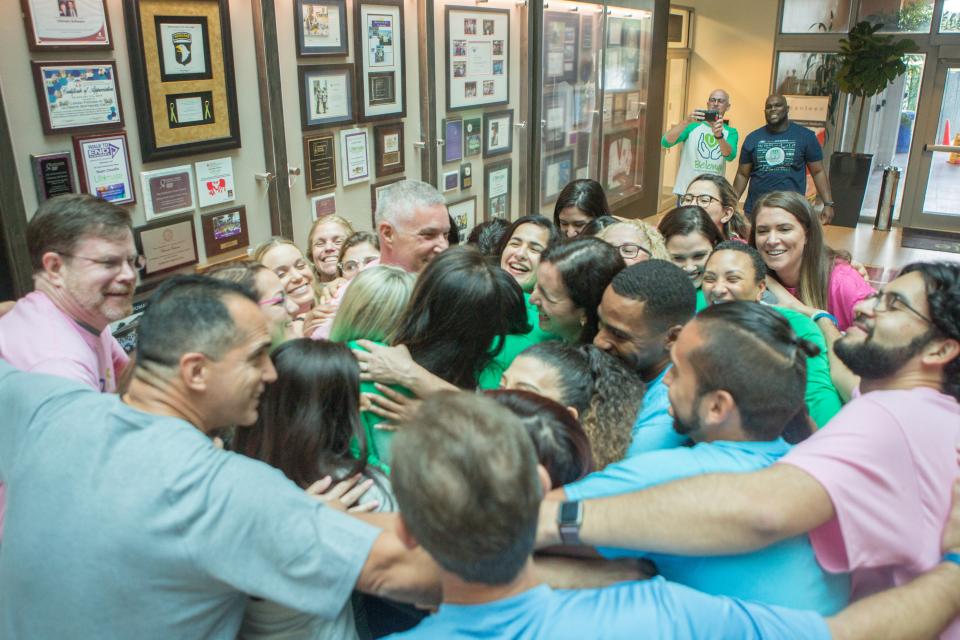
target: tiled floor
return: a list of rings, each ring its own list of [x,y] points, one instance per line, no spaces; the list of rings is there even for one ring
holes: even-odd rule
[[[889,232],[875,231],[871,225],[861,223],[854,229],[832,226],[824,227],[825,242],[835,249],[842,249],[850,252],[854,260],[864,264],[870,274],[870,280],[877,284],[889,281],[904,266],[915,261],[945,261],[960,262],[960,254],[954,253],[901,247],[901,227],[895,227]]]

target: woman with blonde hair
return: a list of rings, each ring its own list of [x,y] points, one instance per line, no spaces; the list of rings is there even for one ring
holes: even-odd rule
[[[339,256],[345,240],[353,234],[354,230],[350,222],[344,218],[334,215],[319,217],[312,225],[308,234],[308,243],[305,254],[311,261],[315,269],[317,289],[321,296],[332,297],[340,286],[346,282],[340,277],[339,268]]]
[[[617,249],[627,266],[650,259],[671,260],[663,237],[655,227],[639,219],[619,220],[601,230],[594,235]]]
[[[253,259],[270,269],[279,277],[284,287],[285,296],[296,306],[295,316],[301,316],[314,307],[317,302],[317,293],[315,289],[315,276],[311,265],[294,242],[285,238],[273,237],[259,245],[254,251]]]
[[[380,265],[361,271],[352,281],[343,298],[330,331],[330,341],[345,342],[361,339],[386,342],[398,324],[412,292],[416,276],[394,266]]]

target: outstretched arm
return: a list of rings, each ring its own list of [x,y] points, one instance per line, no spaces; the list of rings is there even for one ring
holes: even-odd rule
[[[374,543],[357,580],[356,587],[360,591],[412,604],[438,604],[441,598],[439,568],[429,555],[420,547],[411,550],[405,546],[395,532],[397,514],[351,514],[367,523],[385,529]]]

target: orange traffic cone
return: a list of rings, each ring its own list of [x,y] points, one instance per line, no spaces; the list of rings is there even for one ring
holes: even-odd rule
[[[960,152],[952,152],[949,156],[947,161],[949,164],[960,165]],[[960,132],[954,138],[953,142],[953,146],[960,146]]]
[[[944,133],[942,143],[944,146],[948,146],[951,144],[950,139],[951,141],[950,132],[950,127],[949,118],[945,122]]]

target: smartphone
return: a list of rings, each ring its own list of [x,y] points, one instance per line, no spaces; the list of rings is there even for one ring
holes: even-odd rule
[[[702,113],[704,113],[704,120],[707,122],[715,122],[719,116],[718,111],[714,110],[706,110]]]

